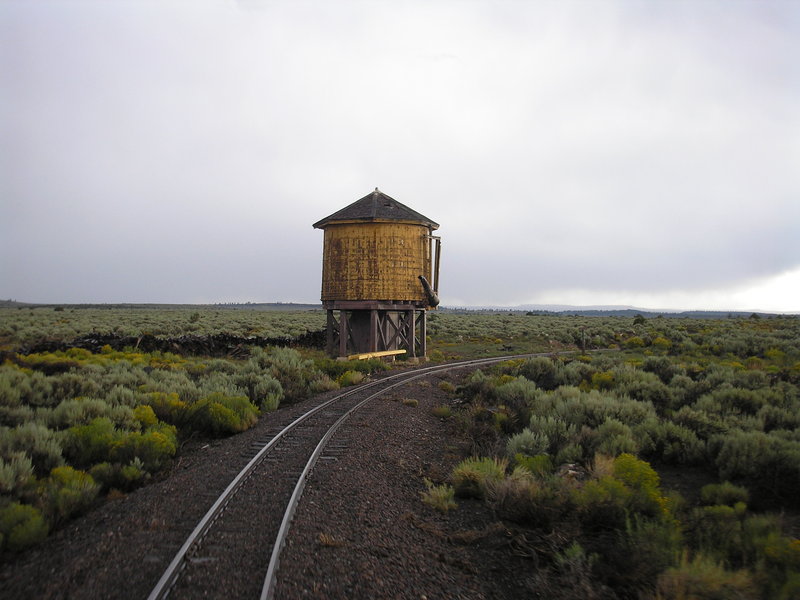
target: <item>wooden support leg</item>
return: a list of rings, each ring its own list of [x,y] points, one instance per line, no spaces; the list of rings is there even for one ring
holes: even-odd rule
[[[408,335],[407,337],[408,349],[410,357],[415,358],[416,356],[416,350],[415,335],[416,331],[415,322],[415,310],[406,311],[406,323]]]
[[[420,354],[423,358],[427,356],[427,313],[424,309],[420,313]]]
[[[326,342],[326,353],[330,356],[335,356],[335,330],[337,326],[333,310],[327,310],[327,319]]]
[[[339,336],[339,356],[344,357],[348,356],[347,347],[349,336],[349,323],[346,310],[341,310],[340,313]]]
[[[375,352],[379,350],[378,345],[378,311],[373,308],[370,312],[369,346],[369,352]],[[386,348],[380,348],[380,350],[386,350]]]

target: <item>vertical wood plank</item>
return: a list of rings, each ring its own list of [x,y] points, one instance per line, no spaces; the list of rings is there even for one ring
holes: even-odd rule
[[[346,310],[340,311],[339,336],[339,356],[348,356],[347,346],[349,335],[349,324]]]
[[[369,344],[370,352],[374,352],[378,351],[378,311],[374,309],[370,311],[370,321],[369,340]],[[385,350],[385,348],[381,348],[381,350]]]
[[[326,343],[326,352],[329,356],[333,356],[335,349],[334,342],[336,323],[333,310],[329,309],[327,312],[327,320]]]

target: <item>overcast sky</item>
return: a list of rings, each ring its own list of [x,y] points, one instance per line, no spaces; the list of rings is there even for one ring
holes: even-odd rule
[[[800,2],[672,1],[290,1],[227,0],[51,1],[0,0],[0,298],[34,302],[318,302],[321,282],[322,232],[310,225],[377,188],[439,223],[443,244],[440,288],[443,305],[612,304],[647,308],[800,311]]]

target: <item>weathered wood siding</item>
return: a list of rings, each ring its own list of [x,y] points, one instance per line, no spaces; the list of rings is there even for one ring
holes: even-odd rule
[[[353,300],[426,301],[425,294],[418,278],[421,274],[430,280],[431,266],[431,255],[430,228],[423,225],[392,222],[359,222],[361,223],[329,224],[324,228],[324,238],[322,288],[322,301]]]

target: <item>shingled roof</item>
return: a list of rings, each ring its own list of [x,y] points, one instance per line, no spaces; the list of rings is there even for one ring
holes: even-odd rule
[[[340,210],[313,224],[314,228],[323,228],[330,223],[360,221],[398,221],[419,223],[430,227],[435,230],[440,226],[433,221],[383,193],[376,186],[375,191]]]

